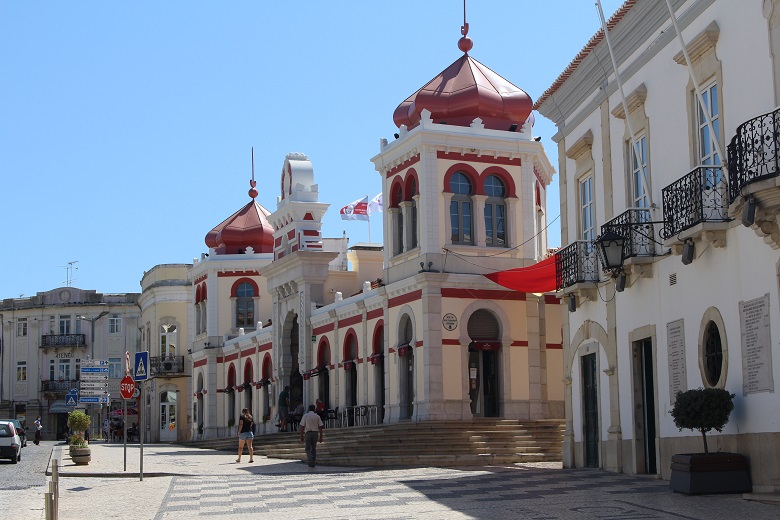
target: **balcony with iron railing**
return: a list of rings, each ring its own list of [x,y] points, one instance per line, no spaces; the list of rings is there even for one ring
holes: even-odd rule
[[[780,226],[777,219],[780,210],[780,107],[772,111],[749,120],[738,126],[735,135],[728,146],[729,188],[729,215],[736,217],[741,215],[743,225],[751,228],[769,245],[775,249],[780,248]]]
[[[574,242],[555,253],[556,271],[556,286],[558,291],[574,287],[580,284],[588,284],[582,288],[591,288],[600,280],[599,263],[593,241],[580,240]]]
[[[730,220],[728,213],[728,186],[721,167],[702,165],[694,169],[678,180],[662,189],[663,225],[660,234],[669,246],[681,243],[687,239],[697,240],[703,237],[709,242],[716,241],[716,245],[725,245],[725,231]]]
[[[728,146],[729,186],[729,202],[733,204],[738,198],[750,195],[751,185],[767,179],[776,179],[780,173],[779,163],[780,159],[778,142],[780,137],[780,108],[773,111],[748,120],[737,127],[736,133]],[[773,181],[772,185],[776,187],[777,183]]]
[[[625,238],[623,249],[623,256],[626,265],[647,263],[652,261],[657,254],[656,249],[657,244],[655,227],[657,223],[653,222],[650,208],[631,208],[601,226],[602,235],[611,231]]]
[[[182,375],[185,373],[184,364],[184,356],[155,356],[150,358],[149,362],[150,376],[153,377],[160,377]]]
[[[79,380],[43,380],[41,383],[41,392],[60,394],[65,394],[72,389],[79,389]]]
[[[40,347],[42,348],[65,347],[86,347],[85,334],[51,334],[49,335],[42,335]]]

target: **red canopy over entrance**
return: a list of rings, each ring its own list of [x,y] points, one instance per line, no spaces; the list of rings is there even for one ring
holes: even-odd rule
[[[554,255],[531,266],[512,269],[483,275],[498,284],[510,289],[527,293],[538,293],[553,292],[557,290],[556,271],[556,256]]]

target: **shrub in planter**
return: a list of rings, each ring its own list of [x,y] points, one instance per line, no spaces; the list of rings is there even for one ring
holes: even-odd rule
[[[68,418],[68,425],[71,430],[77,433],[82,433],[88,429],[90,425],[91,421],[90,417],[85,413],[79,410],[75,410],[69,413]]]
[[[723,389],[713,388],[700,388],[678,393],[671,413],[675,424],[680,430],[687,429],[696,430],[702,433],[704,453],[709,453],[707,442],[706,433],[714,429],[720,433],[727,423],[734,406],[732,400],[736,396]]]
[[[678,393],[671,413],[675,424],[680,430],[689,429],[698,431],[702,434],[704,453],[676,454],[672,456],[670,488],[675,491],[691,494],[748,492],[752,490],[747,459],[740,454],[720,452],[709,453],[706,434],[712,430],[721,431],[728,422],[730,414],[734,407],[732,400],[735,396],[723,389],[709,388],[701,388]]]

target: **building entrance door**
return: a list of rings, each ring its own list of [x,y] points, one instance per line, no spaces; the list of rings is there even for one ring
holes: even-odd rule
[[[499,417],[498,350],[475,350],[470,346],[468,368],[469,394],[471,401],[471,412],[476,417]]]
[[[636,437],[641,443],[641,451],[637,466],[637,472],[643,472],[649,474],[657,474],[656,437],[654,367],[652,341],[648,338],[634,344],[635,395],[637,400],[635,410]]]
[[[597,375],[596,354],[590,354],[581,357],[582,369],[582,378],[583,400],[582,404],[583,422],[583,432],[585,452],[585,465],[588,467],[599,468],[599,436],[598,413],[598,394],[597,389],[598,379]]]
[[[177,439],[176,419],[177,415],[177,392],[165,391],[160,394],[160,442],[175,442]]]

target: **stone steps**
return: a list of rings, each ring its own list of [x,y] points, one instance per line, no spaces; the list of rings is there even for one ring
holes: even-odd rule
[[[482,420],[458,422],[447,421],[325,429],[325,443],[318,445],[318,462],[327,465],[352,466],[432,466],[506,464],[528,462],[561,461],[563,421],[550,420],[534,421]],[[273,458],[292,460],[305,460],[305,451],[297,432],[283,433],[256,436],[254,442],[255,453]],[[229,451],[236,450],[236,437],[206,440],[187,443],[194,446]]]

